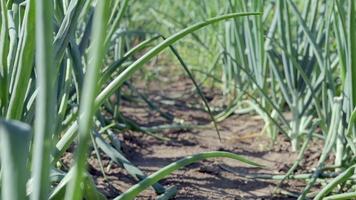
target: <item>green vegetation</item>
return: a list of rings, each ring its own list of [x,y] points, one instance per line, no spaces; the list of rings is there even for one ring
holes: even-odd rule
[[[87,169],[88,151],[94,149],[100,162],[99,150],[103,152],[114,162],[122,166],[138,183],[115,199],[132,199],[151,185],[161,199],[167,199],[175,195],[175,188],[166,188],[157,182],[178,169],[194,162],[214,157],[224,157],[234,159],[252,166],[261,166],[239,155],[221,151],[200,153],[181,159],[147,176],[120,151],[120,143],[113,134],[124,129],[138,130],[162,140],[167,138],[124,118],[120,112],[119,103],[111,101],[112,96],[120,101],[123,85],[131,85],[130,80],[137,71],[144,71],[145,64],[163,52],[167,59],[175,66],[182,66],[183,71],[193,81],[196,92],[201,99],[220,137],[217,124],[235,112],[245,110],[260,115],[265,123],[264,132],[274,140],[280,132],[288,138],[293,149],[299,156],[282,181],[291,178],[312,138],[323,141],[323,150],[316,168],[310,175],[304,190],[300,191],[299,199],[305,199],[318,179],[324,178],[322,174],[330,155],[335,155],[334,162],[336,175],[325,179],[326,185],[313,199],[356,199],[355,179],[356,164],[356,3],[352,0],[347,1],[341,0],[264,0],[190,0],[185,2],[173,0],[58,0],[0,0],[0,123],[1,199],[107,199],[97,189]],[[223,92],[226,102],[225,109],[219,112],[213,112],[200,88],[210,84]],[[60,160],[71,146],[74,150],[75,156],[72,168],[63,171]],[[188,125],[163,112],[141,94],[150,107],[178,126]]]

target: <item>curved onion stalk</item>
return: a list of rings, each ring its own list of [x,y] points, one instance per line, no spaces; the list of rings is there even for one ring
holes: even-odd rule
[[[31,128],[27,124],[15,121],[6,121],[0,120],[0,149],[2,174],[1,195],[2,199],[15,200],[26,199],[26,182],[29,176],[29,173],[27,164],[29,156],[29,150],[31,138]]]
[[[93,121],[93,117],[96,110],[94,104],[96,94],[98,87],[98,77],[101,65],[105,56],[106,49],[105,42],[107,23],[109,16],[108,17],[109,9],[109,1],[98,1],[94,16],[94,21],[92,35],[94,39],[92,45],[90,53],[90,58],[92,59],[89,64],[84,80],[83,91],[82,95],[86,98],[81,98],[79,120],[79,141],[75,156],[75,160],[73,176],[71,181],[67,188],[65,199],[72,200],[78,200],[82,198],[82,190],[81,185],[85,171],[86,165],[88,146]]]
[[[261,13],[255,12],[247,12],[245,13],[236,13],[228,14],[208,19],[208,20],[196,24],[186,28],[175,34],[169,37],[158,45],[145,54],[133,63],[111,82],[109,83],[107,87],[103,89],[97,97],[95,101],[96,106],[100,105],[116,90],[127,80],[131,77],[134,72],[136,71],[144,64],[152,58],[159,54],[162,51],[180,39],[189,34],[210,24],[218,22],[224,20],[236,17],[254,15],[258,15]]]
[[[262,167],[262,166],[234,153],[219,151],[210,151],[212,152],[207,152],[195,154],[196,155],[189,156],[170,164],[154,173],[135,185],[133,186],[124,193],[114,199],[115,200],[130,200],[135,198],[139,193],[143,191],[150,186],[169,175],[175,171],[179,169],[192,163],[211,158],[218,158],[220,157],[225,158],[229,158],[234,159],[247,164],[258,167]]]
[[[356,197],[356,192],[351,192],[347,193],[338,194],[330,196],[324,198],[323,200],[344,200],[355,199]]]
[[[49,187],[50,155],[52,151],[52,138],[55,128],[55,113],[56,113],[54,81],[55,77],[55,70],[52,65],[53,57],[53,50],[52,46],[53,40],[52,34],[53,34],[52,20],[53,16],[53,8],[52,1],[44,0],[36,0],[36,68],[38,75],[37,79],[38,93],[36,101],[36,108],[35,131],[33,149],[33,159],[32,163],[33,177],[33,183],[36,187],[32,187],[31,199],[35,200],[40,199],[48,199]]]
[[[109,80],[111,74],[126,61],[133,55],[137,52],[144,49],[154,41],[162,37],[159,35],[157,35],[142,42],[138,45],[134,47],[127,52],[119,59],[114,62],[106,69],[105,70],[102,76],[100,81],[103,83],[104,83]]]
[[[315,200],[320,200],[327,195],[338,185],[346,181],[353,175],[354,175],[355,171],[356,165],[354,165],[350,167],[345,171],[335,178],[322,189],[314,199]]]

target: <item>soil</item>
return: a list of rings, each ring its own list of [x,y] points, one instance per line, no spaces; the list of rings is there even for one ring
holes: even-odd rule
[[[251,114],[233,115],[219,123],[221,138],[220,142],[216,131],[210,123],[209,115],[203,110],[191,105],[202,105],[199,97],[192,92],[193,85],[189,79],[180,76],[172,79],[147,81],[133,80],[135,86],[163,111],[168,112],[190,124],[202,125],[200,127],[183,130],[166,130],[160,134],[171,141],[163,141],[140,132],[128,131],[121,133],[117,133],[123,144],[125,156],[148,175],[179,159],[192,154],[214,150],[222,150],[236,153],[265,166],[265,168],[256,168],[231,159],[211,159],[190,165],[176,172],[159,182],[166,187],[171,186],[176,186],[178,190],[174,199],[295,199],[292,194],[299,194],[305,186],[305,181],[287,181],[281,187],[283,192],[274,192],[279,182],[278,180],[258,179],[247,178],[245,174],[282,174],[286,173],[297,157],[296,153],[291,152],[290,145],[285,136],[279,135],[274,143],[262,131],[264,123],[258,116]],[[136,183],[134,179],[128,175],[126,170],[113,163],[110,169],[105,171],[107,180],[103,178],[97,161],[94,156],[90,161],[90,172],[93,176],[98,187],[108,198],[112,199]],[[138,102],[133,102],[129,100],[122,100],[120,109],[125,116],[135,121],[144,127],[151,127],[157,125],[170,123],[160,116],[158,112],[151,109],[142,101]],[[313,149],[308,149],[302,165],[298,170],[305,172],[315,166],[322,145],[311,145]],[[222,94],[212,89],[205,88],[203,93],[208,95],[209,105],[218,107],[222,105],[224,101]],[[151,187],[139,195],[138,199],[155,199],[156,195]],[[103,155],[104,168],[109,164],[109,159]]]

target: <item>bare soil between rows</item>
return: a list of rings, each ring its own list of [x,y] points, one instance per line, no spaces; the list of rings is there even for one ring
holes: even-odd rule
[[[193,86],[190,80],[182,77],[178,77],[174,80],[162,80],[145,83],[137,80],[136,87],[151,100],[163,111],[168,112],[190,124],[206,125],[186,130],[166,130],[159,134],[170,139],[170,141],[162,141],[143,133],[131,131],[116,133],[123,142],[123,149],[126,157],[147,174],[150,174],[179,159],[196,153],[215,150],[222,150],[236,153],[267,167],[264,168],[255,168],[232,159],[212,159],[189,165],[159,182],[166,187],[175,185],[178,189],[175,199],[296,199],[287,192],[299,194],[305,186],[305,181],[289,180],[281,186],[283,192],[273,192],[280,181],[276,180],[246,178],[245,174],[282,174],[286,173],[297,157],[296,153],[291,152],[290,145],[285,136],[279,134],[274,144],[269,137],[262,133],[263,122],[258,116],[251,114],[233,115],[218,124],[221,135],[221,143],[215,129],[210,123],[209,115],[201,109],[194,108],[190,105],[201,105],[198,95],[191,95]],[[125,170],[118,165],[112,164],[110,171],[106,171],[107,181],[103,178],[99,165],[94,153],[92,153],[89,169],[99,189],[110,199],[114,198],[135,184],[136,182]],[[136,121],[141,125],[147,127],[169,123],[164,118],[160,117],[159,113],[150,109],[144,102],[132,102],[128,100],[122,100],[120,109],[125,116]],[[321,150],[321,145],[314,142],[305,154],[305,158],[296,172],[305,172],[315,166]],[[223,100],[222,95],[211,89],[203,89],[211,106],[222,104]],[[155,199],[156,195],[154,189],[150,188],[139,195],[138,199]],[[103,163],[105,168],[109,163],[109,159],[103,155]]]

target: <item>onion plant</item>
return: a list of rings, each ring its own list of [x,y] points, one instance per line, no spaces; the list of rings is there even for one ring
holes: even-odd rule
[[[355,24],[354,11],[355,7],[353,1],[277,1],[266,1],[263,7],[271,12],[264,12],[263,28],[259,29],[251,18],[238,19],[234,21],[242,23],[249,23],[250,30],[238,31],[234,30],[232,22],[227,22],[226,44],[224,48],[229,56],[223,64],[225,76],[236,82],[235,89],[246,94],[246,98],[254,100],[261,115],[267,123],[273,122],[280,132],[285,133],[290,140],[292,149],[296,151],[300,148],[300,141],[309,141],[307,132],[312,132],[312,138],[321,138],[324,142],[323,150],[315,171],[298,199],[304,199],[320,175],[328,157],[331,153],[335,154],[336,173],[347,169],[347,176],[343,173],[337,178],[329,183],[328,188],[322,191],[315,199],[319,199],[331,193],[337,185],[345,186],[354,172],[352,167],[355,161],[354,108],[354,85],[353,81],[354,69],[354,28]],[[256,74],[252,68],[259,59],[247,59],[253,55],[262,46],[266,56],[266,64],[258,66],[259,70],[266,70],[265,72]],[[265,42],[254,39],[253,47],[246,45],[251,37],[255,37],[263,33]],[[246,2],[230,1],[229,8],[236,9],[245,7],[233,5],[241,5]],[[288,177],[300,161],[298,159],[284,179]],[[353,192],[343,195],[339,198],[353,197]],[[251,7],[255,6],[258,1],[254,1],[245,4]],[[283,113],[289,111],[292,118],[287,118]],[[303,155],[305,148],[304,144],[299,154]],[[266,86],[258,85],[264,79]],[[318,125],[319,132],[312,128]],[[250,36],[251,31],[257,31]],[[339,197],[335,195],[331,199]]]

